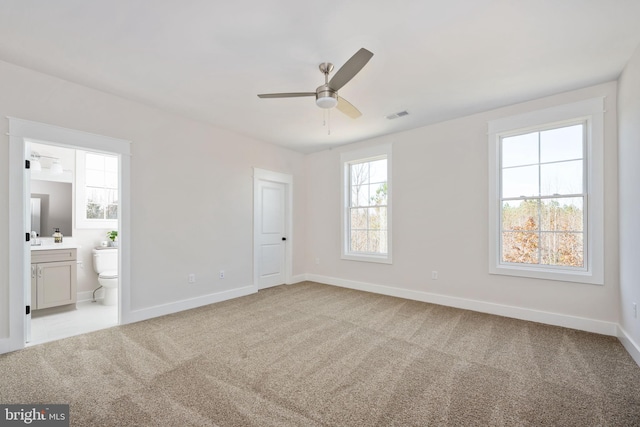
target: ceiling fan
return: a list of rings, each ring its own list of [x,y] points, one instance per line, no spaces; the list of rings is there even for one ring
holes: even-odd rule
[[[272,93],[270,94],[259,94],[258,98],[280,98],[316,96],[316,104],[321,108],[329,109],[335,107],[340,111],[350,117],[355,119],[362,115],[360,111],[349,102],[338,95],[338,91],[347,83],[366,65],[373,55],[373,53],[362,47],[340,68],[330,80],[327,78],[335,66],[331,63],[320,63],[319,68],[325,77],[325,83],[317,88],[315,92]]]

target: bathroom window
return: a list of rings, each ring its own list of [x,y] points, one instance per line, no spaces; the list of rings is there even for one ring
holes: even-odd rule
[[[76,150],[76,224],[78,228],[117,228],[118,214],[118,157],[101,153]]]

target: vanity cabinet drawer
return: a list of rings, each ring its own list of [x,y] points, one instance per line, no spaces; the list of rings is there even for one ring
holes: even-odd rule
[[[77,258],[77,249],[56,249],[36,251],[31,251],[31,263],[34,264],[39,263],[54,262],[75,261]]]

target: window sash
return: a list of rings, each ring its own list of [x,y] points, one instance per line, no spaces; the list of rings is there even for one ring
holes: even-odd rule
[[[499,136],[499,187],[498,210],[499,214],[498,259],[499,264],[509,266],[524,266],[534,268],[548,268],[562,270],[586,271],[588,267],[588,219],[588,183],[587,130],[588,123],[584,120],[578,120],[558,125],[537,127],[537,128],[503,134]],[[541,230],[542,222],[541,218],[543,214],[542,204],[543,200],[562,199],[569,198],[582,198],[582,226],[580,231],[554,230]],[[581,125],[581,144],[582,156],[544,162],[542,160],[542,143],[541,136],[543,132],[551,130],[559,130],[572,127]],[[543,187],[542,166],[582,161],[582,192],[576,193],[565,193],[543,194]],[[543,235],[561,235],[564,234],[582,235],[582,266],[577,266],[543,263]],[[538,230],[513,230],[504,228],[504,202],[511,201],[538,201]],[[537,167],[537,195],[510,197],[503,197],[504,185],[504,171],[525,167]],[[537,162],[503,166],[504,156],[503,146],[504,139],[536,134],[538,157]],[[506,260],[504,243],[505,233],[529,233],[537,236],[536,262],[514,262]]]
[[[384,224],[377,228],[371,228],[371,217],[369,210],[382,208],[386,211],[388,207],[387,203],[383,204],[360,204],[358,199],[354,201],[354,189],[363,186],[367,188],[367,201],[372,202],[371,187],[377,184],[387,184],[388,180],[371,182],[371,163],[385,160],[385,167],[388,172],[388,160],[386,155],[373,158],[363,159],[347,163],[349,188],[348,197],[348,210],[347,221],[348,237],[347,252],[351,254],[368,255],[374,255],[379,256],[388,254],[388,247],[387,245],[388,237],[387,233],[388,229],[387,217],[385,213],[384,218]],[[353,226],[353,211],[365,210],[366,228],[357,228]],[[364,165],[367,167],[367,178],[359,182],[354,183],[354,179],[353,175],[355,167]],[[366,235],[366,241],[365,246],[368,250],[359,250],[360,245],[354,245],[354,233],[356,240],[358,235]],[[379,234],[379,247],[384,251],[376,251],[372,250],[372,237],[375,233]]]

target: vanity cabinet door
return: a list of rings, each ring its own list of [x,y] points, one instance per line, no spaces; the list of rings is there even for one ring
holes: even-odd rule
[[[37,308],[40,309],[74,303],[76,302],[76,282],[77,268],[76,261],[66,261],[62,262],[53,262],[37,264]]]

